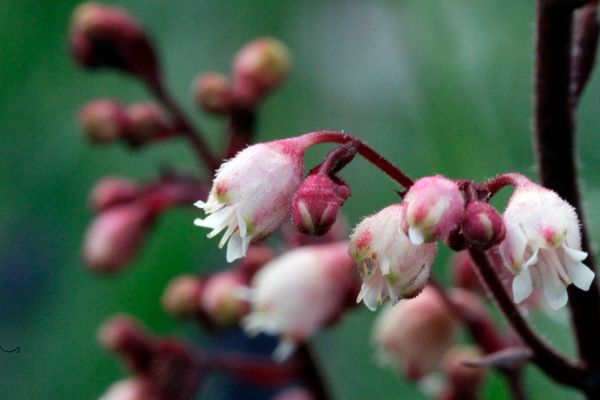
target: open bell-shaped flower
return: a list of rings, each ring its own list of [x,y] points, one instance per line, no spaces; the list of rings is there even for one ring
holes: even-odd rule
[[[394,204],[363,220],[358,224],[351,235],[349,253],[357,263],[363,283],[356,302],[363,301],[368,308],[372,310],[388,298],[395,302],[402,298],[413,297],[421,291],[428,281],[431,266],[435,257],[437,249],[435,242],[418,245],[412,243],[402,229],[404,219],[403,204]]]
[[[575,209],[553,191],[533,183],[529,183],[516,188],[503,214],[506,230],[506,238],[499,247],[506,265],[515,275],[512,285],[514,301],[519,304],[530,295],[534,285],[542,284],[545,296],[553,310],[563,307],[568,302],[567,286],[572,283],[581,290],[588,291],[594,278],[594,272],[581,262],[587,258],[587,253],[581,250],[581,237],[579,221]]]
[[[235,157],[221,165],[214,178],[212,188],[206,201],[198,201],[195,205],[203,210],[208,215],[205,219],[199,218],[195,220],[195,225],[212,229],[207,237],[211,238],[226,230],[218,246],[222,248],[228,240],[227,257],[229,262],[244,256],[251,241],[263,239],[268,236],[284,223],[289,216],[293,197],[302,180],[304,151],[311,144],[301,137],[252,145],[238,153]]]

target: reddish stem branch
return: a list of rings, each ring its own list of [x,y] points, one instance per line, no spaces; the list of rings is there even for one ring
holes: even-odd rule
[[[201,132],[189,121],[184,113],[177,104],[166,89],[160,77],[150,78],[145,80],[147,87],[171,114],[174,120],[173,125],[179,131],[181,135],[187,138],[191,144],[198,157],[211,172],[215,170],[219,167],[220,163],[213,154],[208,145],[205,141]]]
[[[297,356],[300,360],[302,364],[301,379],[313,395],[315,400],[329,400],[330,396],[328,392],[317,362],[313,355],[309,345],[305,343],[299,346],[297,350]]]
[[[469,253],[477,266],[477,270],[505,316],[524,343],[530,348],[533,354],[533,362],[549,376],[557,382],[582,389],[586,387],[586,371],[579,366],[572,363],[553,349],[537,335],[524,318],[505,289],[484,252],[470,248]]]
[[[554,190],[564,199],[575,207],[582,225],[582,249],[588,253],[587,265],[594,271],[596,266],[581,203],[576,164],[575,139],[575,125],[571,92],[571,74],[572,34],[574,7],[547,0],[537,0],[537,8],[538,12],[535,77],[535,138],[538,162],[542,182],[545,186]],[[597,278],[588,292],[569,287],[569,294],[572,322],[576,334],[580,357],[592,368],[600,368],[600,325],[596,322],[600,314],[600,291]]]
[[[344,144],[352,141],[356,141],[358,145],[358,153],[389,176],[395,181],[407,189],[411,187],[414,182],[399,168],[374,149],[361,140],[351,135],[336,131],[318,131],[304,134],[303,136],[311,146],[320,143],[335,143]]]
[[[572,77],[571,81],[572,103],[577,104],[592,72],[595,63],[600,29],[597,12],[598,6],[597,1],[593,1],[576,12],[575,19],[573,46],[571,64]]]

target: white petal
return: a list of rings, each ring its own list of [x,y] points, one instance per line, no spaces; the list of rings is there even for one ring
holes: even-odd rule
[[[567,273],[569,277],[572,281],[574,285],[580,289],[585,291],[589,290],[595,276],[594,272],[590,269],[584,264],[577,260],[573,260],[566,263],[566,267]]]
[[[276,361],[281,362],[285,361],[293,353],[297,346],[295,342],[289,339],[281,339],[279,343],[274,352],[273,356]]]
[[[515,303],[519,303],[526,299],[531,293],[533,288],[531,275],[529,269],[530,268],[524,268],[521,272],[514,277],[512,284],[513,295],[513,299]]]
[[[540,272],[542,276],[545,296],[550,306],[555,310],[561,308],[567,304],[568,300],[568,296],[566,288],[559,278],[556,271],[552,268],[541,268]]]
[[[535,265],[538,261],[539,249],[536,249],[530,258],[528,259],[523,267],[523,270],[527,269],[530,266]]]
[[[408,235],[410,240],[413,244],[418,245],[423,244],[425,240],[423,233],[420,229],[410,226],[408,231]]]
[[[225,207],[211,214],[204,219],[198,218],[194,221],[194,225],[198,226],[216,229],[223,226],[228,219],[235,210],[233,207]]]
[[[207,205],[207,203],[203,201],[200,200],[200,201],[195,202],[194,205],[195,207],[202,208],[202,209],[206,207]]]
[[[567,246],[566,247],[563,243],[563,248],[567,255],[571,258],[577,261],[582,261],[586,259],[588,255],[588,253],[583,251],[574,249]]]
[[[232,235],[228,243],[226,257],[227,262],[231,262],[235,260],[245,256],[243,248],[242,240],[239,232]]]
[[[381,265],[380,263],[379,268],[380,270],[382,275],[388,275],[390,272],[390,261],[388,257],[384,256],[382,256],[381,261]]]
[[[238,210],[236,213],[237,220],[240,233],[242,237],[246,236],[247,232],[247,226],[245,221],[242,216],[240,211]]]
[[[363,283],[360,291],[355,302],[359,303],[362,301],[368,309],[372,311],[376,310],[378,304],[377,299],[378,295],[378,291],[369,285]]]

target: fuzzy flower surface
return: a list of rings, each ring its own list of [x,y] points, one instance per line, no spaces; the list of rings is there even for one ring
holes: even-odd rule
[[[207,201],[198,201],[195,205],[207,214],[207,218],[197,218],[194,223],[198,226],[213,229],[207,236],[211,238],[225,231],[219,244],[220,249],[228,242],[226,258],[228,263],[244,256],[251,241],[265,238],[282,225],[289,216],[293,197],[301,183],[304,163],[303,157],[307,144],[301,139],[288,139],[252,145],[241,151],[236,156],[222,164],[215,176]]]
[[[572,283],[581,290],[587,291],[590,287],[595,275],[583,262],[587,257],[587,253],[581,250],[581,236],[579,220],[574,208],[552,191],[534,183],[528,183],[517,188],[510,199],[503,216],[506,227],[506,237],[500,248],[505,264],[515,275],[512,284],[513,298],[516,303],[520,303],[530,295],[534,286],[543,285],[544,294],[553,310],[563,307],[568,301],[567,287]]]
[[[347,241],[330,244],[304,247],[290,251],[268,263],[253,277],[249,297],[252,312],[241,321],[245,330],[251,334],[262,332],[281,337],[281,342],[275,352],[276,359],[284,359],[292,352],[296,345],[310,337],[329,322],[336,319],[343,311],[350,293],[357,285],[353,260],[347,255]]]
[[[420,244],[446,238],[451,231],[457,227],[461,220],[465,203],[462,195],[456,182],[442,176],[425,177],[417,180],[407,193],[403,201],[406,206],[404,210],[406,219],[403,228],[414,244]]]
[[[355,228],[350,238],[349,254],[357,263],[363,283],[356,302],[362,301],[369,309],[374,310],[388,298],[395,302],[402,298],[413,297],[420,292],[427,282],[429,278],[431,266],[435,258],[437,248],[435,243],[428,243],[417,245],[412,243],[402,229],[404,222],[403,204],[394,204],[383,209],[377,213],[362,220]]]

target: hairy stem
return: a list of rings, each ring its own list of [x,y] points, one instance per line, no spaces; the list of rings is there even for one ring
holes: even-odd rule
[[[537,0],[537,8],[538,12],[535,77],[535,140],[537,152],[537,159],[542,182],[545,186],[554,190],[564,199],[575,207],[582,225],[582,249],[588,253],[586,264],[594,271],[596,266],[581,202],[576,164],[574,107],[571,94],[572,36],[574,7],[549,0]],[[572,323],[576,334],[580,357],[589,366],[595,369],[600,368],[600,325],[596,322],[600,314],[600,291],[596,278],[589,291],[585,292],[571,286],[569,292]]]

